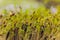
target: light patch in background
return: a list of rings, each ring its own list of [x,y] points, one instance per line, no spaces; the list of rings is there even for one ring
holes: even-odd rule
[[[30,4],[28,2],[24,1],[21,3],[21,6],[24,10],[30,8]]]
[[[26,9],[30,9],[29,10],[33,8],[36,8],[34,9],[38,8],[39,4],[38,6],[38,3],[34,2],[33,3],[28,1],[24,1],[20,4],[24,12]]]
[[[56,14],[57,12],[57,8],[56,8],[52,6],[51,6],[50,10],[52,14]]]
[[[39,5],[36,3],[34,4],[33,5],[34,8],[38,8]]]
[[[10,10],[14,11],[15,9],[13,4],[10,4],[5,7],[6,10]]]
[[[2,1],[4,0],[0,0],[0,3],[4,2]]]

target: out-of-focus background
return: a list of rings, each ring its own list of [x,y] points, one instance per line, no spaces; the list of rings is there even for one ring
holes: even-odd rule
[[[50,8],[52,6],[56,6],[60,5],[60,0],[0,0],[0,10],[5,9],[10,10],[8,9],[12,9],[12,10],[17,6],[18,7],[19,6],[23,6],[21,7],[25,8],[23,7],[28,8],[30,7],[30,9],[32,5],[33,8],[39,6],[37,5],[41,6],[39,4],[43,5],[48,8]]]
[[[55,13],[59,10],[60,6],[60,0],[0,0],[0,12],[2,12],[2,10],[6,9],[7,11],[11,10],[15,11],[16,7],[19,12],[19,7],[22,7],[22,10],[25,11],[26,9],[30,9],[28,10],[39,8],[37,7],[46,8],[48,9],[52,12],[50,13]]]

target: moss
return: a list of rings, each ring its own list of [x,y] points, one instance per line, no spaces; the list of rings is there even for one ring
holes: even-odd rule
[[[10,15],[8,11],[8,14],[6,14],[6,16],[1,16],[2,17],[2,20],[0,20],[0,21],[2,21],[2,24],[0,24],[0,31],[1,33],[0,34],[7,34],[7,36],[6,36],[7,38],[5,39],[14,40],[14,38],[16,38],[17,40],[38,40],[41,39],[41,40],[47,40],[52,38],[50,38],[51,35],[52,37],[55,36],[57,34],[56,32],[60,32],[59,28],[60,29],[60,18],[59,17],[60,17],[60,14],[58,13],[54,15],[53,14],[49,14],[49,12],[48,11],[49,9],[46,11],[45,7],[44,8],[42,7],[42,8],[37,8],[35,11],[33,11],[33,13],[30,15],[29,10],[26,10],[26,12],[23,14],[23,12],[20,11],[20,12],[13,13],[12,11]],[[15,30],[15,28],[18,28],[19,30]],[[8,32],[10,36],[8,36]],[[12,31],[9,31],[10,30],[12,29]],[[55,40],[55,38],[52,39]],[[16,36],[18,37],[17,39]],[[40,10],[40,9],[42,9]],[[15,31],[17,31],[15,32]],[[14,32],[12,33],[12,32]],[[38,35],[40,35],[38,36]],[[42,8],[43,8],[43,9]],[[6,10],[5,10],[6,11]],[[6,12],[5,12],[6,13]],[[1,18],[0,18],[1,19]],[[8,31],[9,31],[9,32]],[[10,32],[10,33],[9,32]],[[17,33],[17,34],[16,34]],[[15,34],[16,34],[16,35]],[[7,36],[8,36],[8,37]],[[14,37],[15,36],[15,37]]]

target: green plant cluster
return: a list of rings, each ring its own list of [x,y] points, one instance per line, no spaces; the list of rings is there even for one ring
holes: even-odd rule
[[[4,12],[4,15],[1,14],[0,17],[0,35],[5,34],[6,34],[6,40],[8,39],[9,40],[52,40],[56,39],[56,35],[60,32],[60,14],[59,13],[55,14],[51,14],[49,10],[45,8],[40,8],[40,7],[36,9],[32,12],[31,12],[28,10],[27,9],[24,13],[22,9],[20,9],[20,12],[12,12],[14,11],[7,12],[6,10],[2,11]]]

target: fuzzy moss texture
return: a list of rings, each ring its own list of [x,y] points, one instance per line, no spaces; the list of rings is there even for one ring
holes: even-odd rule
[[[23,11],[21,7],[20,6],[20,11],[19,12],[15,11],[17,12],[11,11],[7,12],[7,10],[2,11],[4,12],[4,14],[0,14],[0,36],[4,36],[4,35],[6,36],[2,39],[0,39],[1,40],[60,40],[60,8],[59,10],[60,6],[57,6],[58,11],[57,11],[56,15],[55,13],[51,13],[50,10],[44,7],[38,7],[37,9],[33,9],[33,10],[31,13],[29,9],[27,9],[24,13]]]

